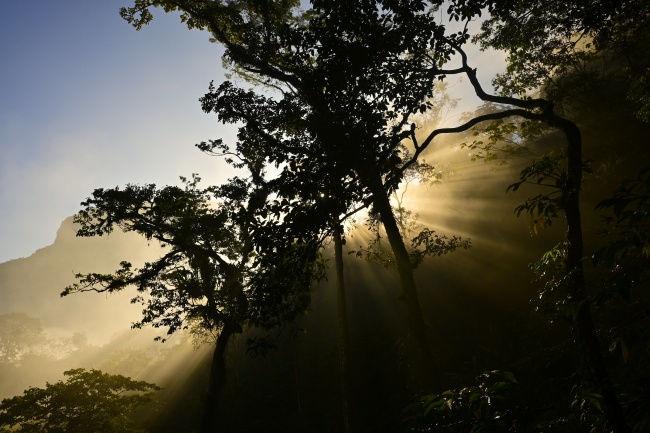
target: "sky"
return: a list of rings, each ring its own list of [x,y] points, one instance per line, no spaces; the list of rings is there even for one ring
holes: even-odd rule
[[[180,23],[178,16],[159,12],[151,25],[138,32],[119,16],[119,7],[130,5],[128,0],[22,0],[3,3],[0,30],[0,221],[0,263],[29,255],[53,242],[61,222],[81,209],[80,203],[96,188],[110,188],[131,183],[178,184],[179,177],[199,173],[206,183],[218,183],[232,175],[225,163],[201,153],[193,144],[215,138],[233,139],[233,130],[218,123],[216,116],[203,113],[198,99],[206,93],[210,80],[223,81],[220,47],[209,42],[208,33],[189,30]]]

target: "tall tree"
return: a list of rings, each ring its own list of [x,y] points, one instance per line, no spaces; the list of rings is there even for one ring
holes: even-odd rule
[[[487,8],[490,16],[482,22],[481,30],[473,39],[483,47],[500,49],[507,53],[508,68],[494,81],[503,92],[520,95],[527,91],[535,91],[543,87],[546,95],[558,104],[568,102],[578,92],[588,91],[605,82],[615,69],[616,79],[623,81],[628,88],[628,97],[639,117],[648,121],[650,115],[648,44],[650,33],[650,6],[643,0],[607,0],[593,1],[581,0],[559,1],[555,0],[545,1],[517,0],[497,1],[483,1],[455,2],[468,17]]]
[[[84,291],[113,292],[135,285],[139,293],[132,301],[144,304],[143,317],[134,327],[148,325],[167,328],[167,334],[196,325],[214,334],[216,339],[203,415],[202,431],[213,431],[218,423],[217,415],[220,392],[226,380],[226,352],[231,336],[242,332],[245,325],[270,329],[302,312],[309,301],[309,289],[312,281],[321,277],[322,269],[313,239],[285,233],[269,211],[268,193],[263,186],[256,187],[244,179],[235,178],[223,186],[198,189],[198,177],[186,181],[185,188],[128,185],[125,189],[95,190],[92,197],[82,204],[86,207],[74,219],[81,224],[78,236],[99,236],[110,233],[115,227],[138,233],[148,239],[160,242],[164,247],[164,256],[135,270],[129,262],[121,262],[121,268],[112,274],[78,274],[79,282],[65,289],[62,295]],[[252,350],[259,350],[259,342],[253,341]]]
[[[411,260],[390,203],[390,197],[401,181],[404,157],[402,142],[414,138],[413,115],[428,110],[435,81],[444,73],[440,69],[453,50],[451,43],[458,35],[442,38],[445,28],[434,19],[434,11],[441,2],[404,1],[360,1],[356,2],[314,1],[311,8],[303,13],[294,1],[166,1],[136,0],[133,7],[122,9],[122,16],[139,29],[152,20],[151,7],[161,7],[168,11],[180,11],[182,20],[190,27],[208,30],[215,40],[225,47],[224,61],[250,80],[274,88],[279,96],[277,100],[235,87],[227,81],[211,91],[203,100],[204,110],[217,112],[222,121],[245,123],[239,134],[257,139],[245,141],[245,154],[263,152],[269,162],[283,168],[286,182],[278,191],[287,200],[312,192],[311,200],[324,207],[332,198],[348,209],[356,202],[371,205],[383,225],[394,256],[402,287],[401,298],[405,306],[411,334],[419,346],[420,358],[418,369],[427,388],[433,386],[433,354],[429,345],[427,329],[418,297]],[[332,189],[331,179],[346,187]]]
[[[605,365],[601,346],[591,312],[591,301],[588,296],[583,262],[584,252],[582,226],[580,211],[580,194],[584,165],[582,153],[582,135],[577,125],[562,113],[560,100],[553,100],[555,80],[569,77],[586,64],[585,59],[592,54],[592,48],[602,49],[611,42],[624,42],[627,34],[626,22],[643,23],[640,28],[644,28],[647,19],[646,6],[635,11],[643,13],[638,21],[633,19],[634,2],[570,2],[539,2],[523,0],[507,2],[485,1],[452,1],[447,11],[453,19],[468,22],[485,12],[492,14],[483,24],[483,31],[474,38],[486,46],[507,50],[508,56],[508,70],[494,81],[500,95],[490,94],[484,91],[477,77],[477,70],[471,67],[463,45],[470,37],[466,25],[461,37],[449,41],[461,65],[445,72],[449,75],[463,75],[468,78],[477,96],[487,103],[496,104],[494,112],[476,116],[458,127],[435,130],[416,146],[415,156],[423,152],[435,137],[441,134],[465,131],[484,121],[501,121],[505,119],[523,119],[524,134],[531,123],[540,123],[561,132],[566,140],[562,159],[544,157],[522,171],[520,181],[510,186],[515,189],[528,182],[550,185],[558,194],[541,194],[528,200],[517,209],[518,213],[527,212],[546,221],[561,212],[566,219],[567,233],[562,249],[565,273],[565,295],[575,306],[574,322],[577,338],[581,344],[587,370],[598,394],[602,396],[603,413],[614,432],[630,432],[629,427]],[[526,94],[531,90],[546,89],[547,98],[533,98]],[[406,164],[415,163],[416,159],[412,159]],[[504,131],[498,127],[493,131]]]
[[[545,158],[522,171],[521,180],[510,186],[515,190],[527,182],[541,184],[546,181],[560,193],[556,196],[548,195],[539,195],[526,201],[518,210],[528,212],[547,221],[561,211],[566,219],[567,229],[566,240],[563,247],[567,277],[570,282],[567,287],[567,297],[574,300],[577,310],[575,317],[575,323],[591,377],[604,400],[603,407],[605,415],[616,432],[629,432],[621,407],[606,369],[588,301],[583,265],[584,250],[579,196],[582,182],[582,173],[585,168],[582,156],[582,139],[580,130],[575,123],[555,112],[553,102],[542,98],[528,99],[487,94],[479,84],[476,74],[476,69],[470,67],[465,53],[461,47],[456,48],[462,59],[462,70],[474,87],[478,96],[486,101],[515,107],[476,117],[458,127],[437,130],[427,137],[418,148],[416,154],[425,149],[434,137],[440,134],[465,131],[482,122],[517,117],[541,122],[562,132],[567,142],[565,168],[555,165],[549,165],[549,159]]]
[[[336,291],[338,322],[338,338],[341,384],[341,395],[343,411],[343,422],[344,432],[349,433],[353,431],[350,387],[351,383],[350,364],[350,358],[349,353],[350,349],[347,313],[346,291],[344,274],[343,253],[343,246],[344,242],[343,229],[339,222],[335,220],[332,237],[334,241],[336,276]]]

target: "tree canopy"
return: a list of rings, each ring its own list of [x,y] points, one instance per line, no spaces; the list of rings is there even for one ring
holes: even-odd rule
[[[265,193],[253,189],[247,181],[237,178],[220,187],[198,188],[199,177],[186,181],[185,188],[128,185],[125,189],[98,190],[83,204],[87,207],[75,219],[81,226],[78,236],[108,235],[115,227],[138,233],[148,239],[160,242],[166,253],[155,262],[147,263],[140,269],[133,269],[130,263],[122,261],[120,269],[111,274],[78,274],[79,282],[67,288],[61,295],[82,291],[117,291],[134,285],[141,294],[132,301],[144,303],[143,318],[133,326],[149,325],[167,328],[167,335],[196,323],[207,330],[220,330],[224,325],[238,329],[244,323],[269,327],[293,317],[304,308],[311,280],[320,276],[314,248],[294,238],[283,238],[271,221],[267,220]],[[280,279],[289,269],[292,273],[293,280]]]
[[[95,190],[93,197],[82,203],[87,207],[74,218],[81,226],[78,236],[93,236],[107,234],[118,227],[125,231],[132,231],[163,245],[164,256],[135,270],[130,263],[123,260],[118,270],[110,274],[78,274],[79,282],[64,289],[62,296],[77,292],[91,291],[112,293],[134,285],[139,293],[132,301],[144,304],[142,319],[132,325],[137,328],[147,325],[166,328],[168,336],[181,329],[196,328],[213,335],[216,342],[206,402],[204,429],[211,429],[216,420],[216,411],[220,390],[226,378],[226,349],[231,336],[242,332],[244,326],[271,329],[293,319],[309,305],[311,283],[323,277],[323,266],[318,253],[318,239],[304,232],[287,236],[272,210],[275,202],[268,200],[268,191],[264,184],[256,186],[247,180],[236,178],[221,186],[198,189],[199,178],[195,176],[192,180],[185,179],[185,188],[128,185],[125,189]],[[263,351],[266,347],[266,339],[250,341],[252,352]],[[259,173],[252,175],[262,182]]]
[[[401,298],[404,302],[411,335],[417,343],[422,358],[419,367],[421,374],[430,375],[433,358],[414,280],[412,263],[390,203],[391,194],[399,185],[407,168],[415,162],[423,149],[416,140],[414,116],[431,108],[435,82],[443,79],[447,71],[441,68],[454,52],[453,46],[467,40],[462,32],[445,35],[445,27],[434,17],[439,3],[379,1],[345,2],[316,1],[304,13],[295,2],[210,2],[136,1],[133,7],[122,9],[122,16],[138,29],[152,21],[151,8],[161,7],[166,11],[180,11],[182,20],[190,27],[208,30],[216,41],[225,47],[224,62],[248,79],[278,91],[271,97],[261,94],[260,89],[244,90],[228,82],[212,88],[202,100],[204,111],[215,112],[223,123],[243,122],[235,149],[225,150],[246,157],[254,154],[281,170],[281,176],[270,186],[283,200],[313,203],[313,210],[322,209],[321,214],[342,218],[360,207],[371,206],[381,221],[394,256],[402,287]],[[420,232],[420,244],[436,243],[432,230]],[[224,145],[219,140],[202,145],[209,152]],[[410,141],[411,154],[402,142]],[[431,384],[433,378],[429,377],[423,382]]]
[[[97,370],[87,370],[80,368],[63,372],[68,380],[45,384],[45,388],[28,388],[23,395],[5,399],[0,404],[0,428],[4,431],[55,433],[85,433],[96,431],[111,433],[133,433],[145,431],[129,416],[133,410],[153,401],[154,391],[161,389],[155,385],[142,381],[136,381],[120,375],[110,375]]]
[[[21,358],[30,353],[36,351],[38,345],[42,344],[46,341],[43,332],[43,328],[39,319],[31,317],[24,313],[10,313],[0,315],[0,362],[12,363],[15,364],[20,362]]]

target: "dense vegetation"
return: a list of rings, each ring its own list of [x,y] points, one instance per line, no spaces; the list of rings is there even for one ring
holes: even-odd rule
[[[650,172],[645,166],[649,151],[638,144],[648,133],[648,8],[643,1],[606,1],[454,0],[447,2],[314,0],[306,11],[295,1],[136,0],[120,14],[138,29],[152,22],[155,7],[179,14],[188,27],[207,31],[225,49],[224,62],[236,79],[210,86],[201,101],[203,110],[240,129],[235,144],[216,139],[197,144],[202,151],[225,158],[241,174],[223,185],[201,188],[198,176],[179,187],[136,186],[95,190],[75,219],[80,225],[79,236],[102,236],[118,227],[162,244],[161,257],[138,268],[125,260],[114,273],[83,273],[63,294],[87,291],[112,293],[136,286],[134,301],[144,304],[142,320],[135,324],[166,328],[166,334],[189,329],[215,345],[204,399],[192,406],[199,421],[185,426],[202,431],[375,431],[644,432],[650,425],[647,281],[650,250],[648,231]],[[472,185],[488,201],[507,203],[519,216],[530,218],[530,234],[544,239],[546,250],[530,266],[536,292],[526,291],[537,313],[508,313],[476,307],[489,332],[475,324],[472,341],[450,343],[478,300],[465,290],[458,307],[445,311],[449,286],[462,290],[468,277],[453,272],[454,255],[439,257],[467,247],[489,249],[456,233],[442,234],[437,220],[421,218],[406,208],[402,193],[410,183],[431,184],[446,176],[442,167],[459,161],[424,162],[450,136],[486,168],[504,167],[505,184],[498,190]],[[329,239],[333,239],[339,316],[336,337],[320,333],[317,321],[300,317],[310,304],[316,316],[326,303],[309,302],[323,286]],[[450,101],[437,90],[454,77],[465,78],[483,105],[455,127],[438,127],[434,119]],[[507,52],[506,69],[493,80],[494,94],[481,84],[480,67],[468,54],[471,42]],[[363,210],[370,240],[354,251],[374,262],[343,270],[343,244],[361,240],[364,228],[346,232],[342,229]],[[507,285],[526,265],[521,251],[516,261],[490,264],[502,274],[477,284]],[[346,308],[346,299],[365,303],[370,325],[359,338],[349,329],[360,309]],[[277,407],[296,391],[297,408],[273,416],[262,406]],[[384,278],[370,284],[353,275],[368,267]],[[296,324],[313,331],[297,338],[281,330]],[[7,344],[2,354],[15,365],[22,352]],[[524,252],[528,244],[511,236],[499,239]],[[520,294],[507,302],[516,310],[527,304]],[[323,383],[337,383],[338,392],[318,392]],[[380,286],[351,296],[348,287]],[[241,333],[247,344],[227,354]],[[386,294],[400,303],[374,304]],[[256,389],[271,390],[267,401],[254,394]],[[237,387],[229,388],[233,365],[237,371]],[[302,401],[316,398],[322,403],[304,408]],[[298,386],[299,368],[310,385]],[[466,275],[485,271],[467,267]],[[151,428],[166,432],[164,422]],[[496,222],[492,230],[509,230]],[[450,202],[463,204],[460,194]],[[243,355],[265,355],[253,360]]]

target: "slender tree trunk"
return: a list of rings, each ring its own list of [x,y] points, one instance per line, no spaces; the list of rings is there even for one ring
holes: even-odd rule
[[[580,130],[573,122],[552,114],[550,123],[563,131],[568,141],[568,170],[563,201],[564,210],[567,221],[567,250],[566,266],[570,276],[571,295],[579,305],[575,320],[579,339],[583,348],[583,352],[589,375],[596,387],[598,392],[603,398],[601,406],[604,414],[614,433],[630,433],[631,429],[627,423],[620,403],[616,394],[605,364],[603,354],[591,313],[591,306],[588,299],[582,259],[583,255],[583,233],[582,233],[579,196],[581,187],[583,166],[582,157],[582,142]]]
[[[226,358],[227,348],[230,338],[233,334],[242,332],[241,327],[227,323],[224,326],[217,339],[213,355],[207,392],[204,405],[201,425],[200,430],[201,433],[213,433],[217,431],[220,394],[226,381]]]
[[[416,373],[421,382],[422,391],[433,392],[434,380],[434,358],[429,345],[428,330],[419,301],[414,278],[412,265],[401,233],[391,207],[390,202],[379,175],[378,174],[370,179],[369,185],[373,198],[373,205],[379,214],[395,258],[401,284],[401,292],[400,297],[406,308],[410,332],[415,340],[417,345],[419,359],[417,360]]]
[[[476,92],[476,95],[484,101],[514,105],[526,111],[509,110],[507,116],[516,115],[530,119],[541,120],[563,132],[568,142],[567,152],[568,166],[567,180],[563,193],[563,207],[567,222],[567,252],[566,265],[570,280],[570,292],[566,294],[571,296],[579,306],[575,319],[578,339],[581,345],[590,378],[603,398],[602,403],[603,412],[614,433],[628,433],[632,431],[627,423],[621,406],[606,368],[603,355],[591,313],[591,307],[587,293],[582,261],[584,252],[580,210],[580,194],[583,170],[581,133],[576,124],[555,114],[551,103],[542,99],[532,99],[524,100],[516,98],[491,95],[484,92],[476,76],[476,69],[470,68],[467,63],[467,55],[460,47],[454,46],[462,58],[463,68]],[[436,135],[430,134],[429,141]],[[541,108],[542,112],[534,112]]]
[[[334,240],[335,257],[336,267],[336,286],[338,317],[338,338],[340,365],[341,385],[344,432],[348,433],[352,432],[350,410],[350,385],[349,362],[349,344],[347,314],[344,276],[343,267],[342,234],[342,229],[339,223],[335,221],[333,234]]]

